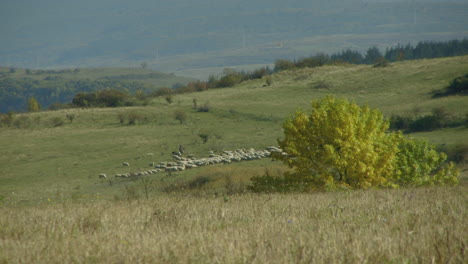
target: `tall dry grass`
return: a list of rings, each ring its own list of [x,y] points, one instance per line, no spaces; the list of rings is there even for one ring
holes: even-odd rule
[[[80,203],[66,202],[33,207],[0,207],[0,263],[467,263],[468,230],[466,220],[468,209],[467,184],[456,187],[440,187],[392,190],[375,190],[333,193],[256,195],[250,194],[226,197],[198,197],[178,195],[165,195],[149,200],[84,202]]]

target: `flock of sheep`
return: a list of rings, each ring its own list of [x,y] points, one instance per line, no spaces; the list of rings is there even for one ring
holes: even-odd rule
[[[205,166],[219,164],[228,164],[234,162],[262,159],[270,156],[272,152],[278,152],[287,155],[280,148],[273,146],[268,147],[262,150],[256,150],[252,148],[248,149],[239,149],[232,151],[224,151],[218,155],[211,151],[209,153],[209,157],[197,159],[192,155],[188,155],[187,157],[183,157],[183,149],[181,145],[178,152],[173,152],[174,162],[161,162],[158,164],[150,163],[151,169],[139,172],[119,174],[113,175],[117,178],[128,178],[141,176],[154,174],[162,172],[166,172],[170,173]],[[103,173],[100,173],[99,178],[107,179],[107,175]],[[129,162],[124,162],[122,166],[130,166]]]

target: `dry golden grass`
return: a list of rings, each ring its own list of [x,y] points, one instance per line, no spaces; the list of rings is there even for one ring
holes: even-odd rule
[[[79,203],[65,202],[32,207],[0,208],[0,263],[467,263],[468,230],[466,220],[468,209],[467,181],[456,187],[438,187],[414,189],[356,191],[352,192],[302,194],[245,195],[225,197],[200,197],[173,195],[166,195],[150,200],[115,201],[103,201]]]

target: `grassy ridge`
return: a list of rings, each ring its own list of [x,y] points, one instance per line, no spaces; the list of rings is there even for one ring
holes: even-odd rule
[[[171,105],[162,98],[155,99],[148,107],[93,109],[76,109],[26,114],[35,124],[26,129],[0,129],[0,170],[0,193],[7,203],[33,204],[57,195],[65,199],[72,197],[84,197],[98,193],[102,196],[109,198],[121,193],[125,186],[139,185],[139,182],[118,181],[101,182],[96,176],[100,173],[113,174],[147,169],[150,162],[171,161],[172,152],[182,143],[188,152],[200,157],[205,157],[211,149],[217,152],[239,148],[260,148],[276,144],[276,139],[282,138],[281,122],[297,108],[309,109],[310,101],[330,94],[351,99],[360,104],[366,104],[379,109],[387,115],[411,113],[415,111],[428,112],[435,107],[445,107],[450,114],[463,115],[467,112],[468,99],[460,96],[432,99],[430,92],[444,87],[454,78],[468,72],[467,56],[451,58],[399,62],[385,68],[373,68],[369,66],[341,65],[282,72],[274,75],[272,86],[263,86],[264,80],[249,81],[233,88],[218,89],[197,93],[177,95]],[[232,175],[238,183],[246,183],[250,177],[264,173],[265,168],[272,166],[282,166],[278,163],[265,160],[233,165]],[[468,134],[467,128],[455,128],[414,135],[428,138],[436,143],[455,144],[462,143]],[[156,176],[153,188],[157,194],[164,185],[196,177],[217,169],[202,168],[181,173],[177,176]],[[121,125],[116,116],[120,113],[137,113],[145,117],[145,122],[135,126]],[[55,117],[64,118],[68,114],[75,114],[75,120],[54,128],[50,123]],[[212,109],[205,114],[192,109],[193,99],[197,99],[198,105],[209,104]],[[174,119],[174,111],[183,111],[188,115],[183,125]],[[211,189],[224,189],[221,177],[213,176],[211,180],[214,184]],[[209,134],[209,141],[204,145],[199,134]],[[255,168],[247,174],[241,171],[246,165]],[[121,162],[131,162],[131,168],[123,167]]]

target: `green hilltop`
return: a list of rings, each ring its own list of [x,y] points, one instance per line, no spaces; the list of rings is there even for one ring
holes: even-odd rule
[[[392,115],[422,115],[430,113],[436,108],[443,108],[448,115],[462,118],[468,113],[468,98],[464,96],[452,96],[433,98],[432,93],[445,87],[455,78],[468,73],[468,56],[396,62],[386,67],[344,64],[284,71],[271,76],[271,85],[265,85],[265,79],[251,80],[230,88],[214,89],[201,92],[174,95],[172,104],[162,97],[154,98],[147,106],[112,108],[67,109],[14,115],[17,125],[9,128],[0,127],[0,193],[6,203],[19,204],[33,204],[55,200],[78,199],[100,196],[108,199],[130,193],[132,186],[139,186],[147,180],[152,182],[151,191],[156,193],[182,190],[186,183],[205,177],[203,187],[191,191],[210,193],[222,192],[228,189],[242,189],[252,176],[264,175],[265,170],[277,173],[287,170],[282,164],[268,159],[200,168],[169,175],[162,173],[135,180],[110,178],[106,180],[98,179],[100,173],[111,175],[148,169],[151,162],[172,161],[172,153],[182,144],[188,153],[205,158],[209,151],[218,152],[240,148],[251,148],[260,149],[277,144],[277,139],[282,138],[281,122],[297,109],[309,109],[311,101],[330,95],[347,98],[361,105],[368,105],[381,111],[388,117]],[[426,138],[436,144],[450,146],[466,144],[468,129],[464,125],[429,132],[413,133],[412,136]],[[82,69],[80,73],[92,75],[96,69]],[[197,111],[194,102],[199,106],[205,106],[207,111]],[[126,120],[132,116],[137,118],[132,126]],[[130,162],[130,167],[122,166],[123,162]],[[462,177],[467,178],[464,170]]]

